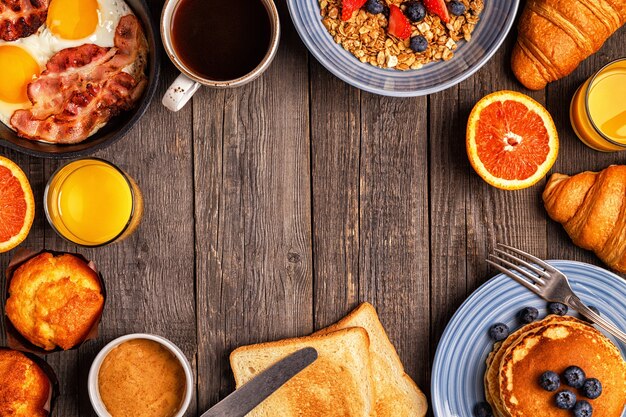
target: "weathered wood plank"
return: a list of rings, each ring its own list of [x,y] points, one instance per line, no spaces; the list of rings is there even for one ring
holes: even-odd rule
[[[311,120],[313,235],[315,283],[314,302],[316,328],[324,327],[344,316],[359,300],[359,167],[361,130],[360,91],[333,76],[316,61],[312,59],[310,66]]]
[[[221,301],[223,288],[222,275],[222,254],[218,252],[224,231],[220,229],[220,219],[223,178],[223,139],[225,91],[205,88],[197,93],[193,103],[194,121],[194,162],[196,230],[196,264],[198,361],[197,368],[199,410],[207,409],[227,393],[229,386],[222,381],[230,380],[225,339],[228,330],[225,325],[225,312],[222,308]]]
[[[584,61],[570,76],[549,85],[547,90],[548,100],[548,108],[552,114],[558,129],[561,145],[558,159],[552,171],[570,175],[589,170],[596,171],[604,169],[610,165],[624,163],[624,157],[622,152],[605,153],[596,151],[583,144],[575,134],[571,126],[569,115],[570,102],[577,88],[596,71],[606,64],[624,55],[623,45],[626,38],[626,30],[622,29],[607,41],[602,49],[596,54]],[[548,224],[548,257],[552,259],[570,259],[604,266],[602,262],[592,253],[577,247],[573,244],[561,225],[549,219]]]
[[[431,362],[434,358],[438,342],[451,316],[467,295],[466,236],[466,195],[469,183],[469,165],[464,148],[466,120],[459,111],[459,86],[429,96],[429,140],[430,250],[430,310],[431,314],[430,327],[430,336]]]
[[[197,285],[198,293],[199,380],[207,383],[201,387],[200,406],[205,409],[232,389],[232,377],[226,360],[231,350],[239,345],[305,334],[313,329],[310,181],[307,54],[290,22],[285,2],[279,4],[283,33],[279,53],[267,73],[249,85],[223,93],[223,131],[219,130],[220,116],[212,116],[211,111],[219,111],[219,94],[204,92],[204,97],[218,98],[216,103],[196,102],[195,144]],[[198,118],[215,118],[202,123]],[[222,155],[217,157],[213,153],[221,151]]]
[[[540,196],[545,180],[534,186],[523,190],[512,191],[500,190],[486,183],[469,167],[469,184],[466,194],[467,226],[467,286],[468,294],[481,284],[494,275],[495,271],[488,267],[484,260],[497,242],[507,243],[541,256],[545,256],[547,248],[546,235],[546,218],[539,205]],[[471,110],[477,101],[491,92],[506,89],[520,91],[545,104],[545,95],[544,91],[534,92],[527,90],[515,79],[510,68],[510,51],[516,38],[516,33],[514,29],[505,43],[491,60],[473,77],[460,85],[460,110],[462,119],[467,120]]]
[[[397,99],[362,93],[361,108],[361,128],[362,134],[360,174],[360,299],[370,301],[377,307],[381,319],[398,351],[408,372],[424,390],[428,388],[429,360],[429,261],[427,123],[426,98]]]

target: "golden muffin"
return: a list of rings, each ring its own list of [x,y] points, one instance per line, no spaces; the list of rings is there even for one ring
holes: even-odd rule
[[[48,413],[45,408],[50,397],[51,389],[48,377],[38,365],[23,354],[12,350],[0,349],[0,417],[47,417]]]
[[[589,400],[593,408],[593,414],[602,417],[621,417],[626,403],[626,365],[618,348],[607,338],[593,327],[585,323],[570,317],[559,319],[549,316],[546,320],[527,326],[528,331],[520,335],[507,349],[502,357],[499,369],[500,394],[503,407],[500,411],[506,416],[517,417],[539,416],[552,417],[571,417],[571,411],[559,409],[555,404],[555,393],[544,390],[539,384],[540,376],[547,371],[553,371],[561,375],[567,367],[574,365],[583,369],[588,378],[596,378],[601,381],[603,388],[600,398]],[[565,386],[562,380],[561,389],[571,389],[580,399],[584,399],[582,393],[570,387]]]
[[[42,253],[23,264],[14,272],[9,288],[9,297],[6,304],[6,314],[17,331],[33,344],[47,350],[53,350],[58,346],[65,350],[69,349],[83,342],[101,315],[104,303],[101,284],[98,275],[80,258],[67,254],[56,256],[50,253]]]

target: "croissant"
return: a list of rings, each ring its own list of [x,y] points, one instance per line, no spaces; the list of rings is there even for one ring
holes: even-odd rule
[[[626,22],[626,0],[528,0],[520,20],[518,39],[512,54],[512,69],[518,80],[529,89],[536,90],[542,89],[550,82],[563,78],[575,70],[582,61],[599,50],[605,41]]]
[[[554,220],[561,223],[575,244],[580,247],[594,251],[603,262],[613,269],[620,272],[626,272],[626,166],[616,165],[608,168],[598,173],[592,172],[584,172],[571,177],[563,174],[553,174],[547,184],[543,194],[544,203],[549,216]]]

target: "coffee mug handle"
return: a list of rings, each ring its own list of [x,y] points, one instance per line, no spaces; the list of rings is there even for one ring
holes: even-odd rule
[[[174,112],[181,110],[192,97],[199,88],[201,84],[191,79],[184,74],[180,74],[174,82],[170,86],[163,97],[162,104],[168,109]]]

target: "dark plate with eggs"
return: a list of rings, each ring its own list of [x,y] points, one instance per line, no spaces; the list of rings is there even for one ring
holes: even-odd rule
[[[94,134],[82,142],[74,144],[52,144],[21,138],[6,125],[0,122],[0,145],[4,146],[35,157],[56,159],[75,158],[89,155],[116,142],[126,135],[145,113],[157,89],[160,69],[160,51],[158,25],[154,23],[148,6],[144,0],[126,0],[126,2],[141,22],[143,27],[149,50],[146,69],[148,84],[142,96],[132,110],[126,111],[113,118],[103,127]]]

